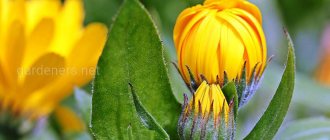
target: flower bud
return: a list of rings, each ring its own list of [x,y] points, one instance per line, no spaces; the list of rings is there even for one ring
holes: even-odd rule
[[[241,105],[255,90],[255,88],[265,68],[266,64],[267,53],[265,37],[261,26],[262,22],[261,15],[259,9],[254,5],[245,0],[206,0],[203,5],[198,5],[184,10],[177,19],[174,30],[174,39],[178,60],[178,68],[186,83],[194,82],[197,85],[201,84],[203,79],[199,76],[202,75],[212,84],[216,83],[222,86],[228,81],[235,81],[240,88],[238,89]],[[189,70],[185,67],[189,67],[193,78],[189,74]]]
[[[187,96],[185,95],[184,105],[178,125],[178,131],[181,139],[233,139],[235,130],[235,120],[237,112],[237,108],[245,103],[255,91],[266,65],[267,51],[265,37],[261,25],[261,15],[259,9],[254,5],[245,0],[206,0],[203,5],[198,5],[184,10],[177,19],[174,30],[174,41],[177,53],[178,61],[178,68],[184,80],[190,88],[193,95],[189,102]],[[232,90],[228,91],[222,89],[227,83],[238,92]]]
[[[185,95],[185,101],[181,116],[179,120],[179,126],[178,124],[180,139],[205,139],[224,138],[231,137],[233,128],[234,130],[233,120],[234,116],[233,115],[233,104],[228,104],[224,95],[221,90],[219,85],[215,84],[208,85],[204,80],[198,88],[194,95],[192,100],[188,103],[187,97]]]

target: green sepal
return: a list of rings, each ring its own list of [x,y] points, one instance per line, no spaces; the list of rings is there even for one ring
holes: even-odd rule
[[[259,63],[257,63],[253,68],[251,78],[250,76],[250,81],[247,82],[246,78],[247,74],[246,66],[244,63],[244,67],[242,71],[242,75],[245,77],[241,76],[241,80],[236,80],[236,84],[238,97],[238,107],[240,107],[244,105],[244,104],[248,102],[248,101],[253,95],[256,92],[259,82],[260,79],[258,75],[255,74],[257,73],[256,69]]]
[[[231,101],[233,101],[234,109],[234,116],[235,120],[236,120],[238,109],[238,97],[235,84],[232,80],[232,82],[230,82],[223,86],[222,91],[226,98],[226,100],[228,103],[229,105]]]
[[[246,74],[247,76],[246,71],[246,62],[244,62],[243,69],[242,71],[240,80],[236,80],[235,83],[236,81],[236,89],[237,87],[236,91],[237,90],[238,101],[240,104],[243,93],[244,92],[247,85],[246,80]]]
[[[224,80],[223,85],[227,84],[229,82],[228,75],[226,71],[224,71]]]
[[[192,89],[192,92],[195,92],[197,90],[198,86],[194,76],[193,73],[192,73],[190,68],[188,67],[190,66],[186,66],[187,69],[190,77],[190,85],[188,85],[188,87],[191,91]]]

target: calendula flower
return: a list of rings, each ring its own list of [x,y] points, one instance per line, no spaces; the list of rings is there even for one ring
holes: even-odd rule
[[[224,81],[224,73],[225,71],[229,79],[234,79],[241,76],[244,64],[246,61],[247,75],[247,80],[250,79],[255,66],[257,72],[256,76],[260,76],[262,73],[266,64],[267,52],[265,39],[261,24],[261,15],[257,7],[245,0],[206,0],[203,5],[198,5],[184,10],[177,19],[174,31],[174,40],[177,53],[179,68],[184,77],[185,80],[188,84],[191,80],[189,74],[185,66],[189,66],[194,76],[196,81],[200,84],[202,81],[199,75],[203,74],[211,83],[215,83],[218,79],[222,84]]]
[[[253,94],[266,66],[267,51],[265,38],[262,27],[262,20],[260,11],[255,5],[245,0],[206,0],[203,5],[199,5],[186,9],[178,16],[174,30],[174,41],[177,53],[178,61],[178,68],[183,78],[190,88],[193,93],[193,99],[184,105],[184,111],[179,121],[179,131],[185,140],[198,132],[192,132],[196,128],[187,128],[187,126],[197,127],[198,124],[202,129],[206,123],[198,123],[196,117],[208,118],[210,112],[213,112],[214,121],[213,122],[216,129],[219,123],[215,120],[225,120],[232,119],[233,116],[225,115],[233,112],[230,106],[233,99],[226,100],[221,88],[229,82],[235,82],[237,89],[239,106],[243,105]],[[218,138],[219,133],[212,133],[212,137]],[[201,129],[201,134],[206,133]],[[199,138],[205,138],[204,134]],[[224,116],[219,115],[222,111]],[[191,113],[196,115],[186,115]],[[184,132],[186,129],[191,131]]]
[[[320,62],[316,70],[316,80],[325,85],[329,85],[330,87],[330,24],[329,24],[324,31],[323,36],[321,42],[322,47],[321,48],[321,53]]]
[[[84,27],[83,26],[84,13],[82,0],[67,0],[63,3],[59,0],[1,0],[0,5],[0,105],[1,112],[11,112],[12,115],[35,119],[46,116],[54,110],[64,98],[70,95],[75,86],[81,86],[89,82],[95,74],[95,69],[97,62],[105,43],[107,35],[107,29],[105,25],[98,23],[91,23]],[[62,110],[60,112],[67,112]]]

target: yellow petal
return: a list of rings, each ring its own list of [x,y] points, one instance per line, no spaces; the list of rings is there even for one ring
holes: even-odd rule
[[[259,23],[260,24],[262,24],[262,18],[261,13],[258,7],[251,3],[247,1],[243,0],[244,1],[240,2],[238,6],[237,7],[237,8],[242,9],[246,11],[255,17]]]
[[[184,60],[181,62],[185,65],[188,65],[191,69],[197,81],[200,81],[199,75],[202,74],[206,76],[210,82],[216,81],[216,76],[219,70],[218,69],[217,61],[215,61],[217,57],[217,50],[219,41],[220,29],[218,25],[217,27],[218,22],[214,19],[216,10],[212,10],[204,19],[196,24],[191,30],[192,31],[187,37],[186,43],[184,41],[185,48],[182,49],[182,51],[189,52],[191,53],[184,53],[183,56]],[[184,72],[187,73],[189,72]]]
[[[31,112],[35,113],[33,115],[37,117],[41,117],[40,116],[49,114],[54,108],[56,106],[66,97],[71,94],[73,87],[72,83],[70,81],[69,82],[67,77],[63,76],[61,76],[56,80],[50,83],[44,87],[37,90],[27,95],[25,95],[24,100],[15,100],[18,101],[15,105],[16,109],[22,109],[22,112]]]
[[[192,21],[197,21],[198,19],[199,18],[201,18],[204,16],[205,16],[206,13],[200,13],[200,9],[203,7],[200,5],[198,5],[191,8],[186,9],[178,16],[176,24],[174,28],[174,40],[176,40],[176,43],[178,43],[179,39],[180,39],[184,29],[186,28],[187,24]],[[179,44],[175,44],[178,45],[180,45]]]
[[[210,95],[210,86],[206,86],[206,88],[204,92],[203,97],[200,99],[202,112],[201,112],[203,116],[206,116],[210,111],[211,100]]]
[[[209,11],[207,10],[203,10],[205,11],[202,11],[193,16],[193,18],[189,20],[188,24],[184,25],[179,25],[175,27],[174,32],[174,39],[177,52],[178,56],[178,61],[180,68],[181,72],[185,75],[188,75],[187,71],[186,73],[186,68],[182,66],[187,65],[187,64],[183,62],[184,57],[182,52],[186,49],[187,45],[184,45],[184,43],[187,37],[190,33],[192,28],[195,28],[198,23],[198,21],[206,16]],[[180,19],[178,19],[177,23],[180,23]],[[184,19],[182,19],[182,20],[186,20]],[[193,71],[195,71],[194,69]],[[183,29],[180,29],[181,28]]]
[[[24,30],[23,26],[19,21],[15,21],[10,25],[8,35],[6,36],[6,40],[5,44],[6,46],[3,62],[4,72],[8,78],[7,77],[9,86],[17,86],[18,77],[17,72],[18,68],[20,67],[25,48],[25,41]]]
[[[63,69],[64,71],[65,69],[65,59],[61,56],[57,54],[53,53],[49,53],[44,55],[37,59],[37,60],[28,70],[26,74],[26,76],[24,80],[24,84],[23,90],[24,88],[25,93],[29,93],[33,91],[41,88],[47,85],[52,84],[58,77],[62,76]]]
[[[183,56],[184,60],[182,61],[184,65],[186,65],[190,68],[193,73],[195,78],[197,81],[201,81],[200,78],[200,74],[204,74],[201,68],[201,61],[205,61],[200,59],[199,60],[199,56],[203,56],[203,55],[205,51],[205,43],[206,43],[205,39],[202,39],[201,36],[205,35],[204,29],[208,23],[210,19],[206,17],[204,20],[197,24],[195,31],[191,35],[187,40],[188,43],[184,45],[186,47],[181,50],[185,52],[191,52],[189,53],[184,53]],[[184,69],[186,68],[184,67],[183,67]]]
[[[82,36],[77,42],[74,47],[68,58],[69,60],[69,65],[76,65],[80,66],[89,65],[96,65],[98,59],[100,55],[101,54],[107,38],[107,28],[104,24],[98,23],[90,23],[85,29]],[[83,57],[87,55],[89,56],[87,57]]]
[[[234,14],[239,16],[247,22],[249,23],[249,24],[254,30],[258,37],[259,41],[262,44],[260,45],[261,49],[262,55],[261,68],[262,68],[260,72],[258,73],[263,73],[266,64],[267,58],[267,49],[265,36],[260,23],[257,21],[255,17],[254,17],[249,13],[243,10],[234,8],[236,9],[233,9],[229,11]]]
[[[18,22],[24,26],[25,24],[26,19],[25,16],[25,0],[1,0],[1,5],[0,28],[0,39],[1,43],[5,42],[6,41],[5,39],[10,32],[11,32],[10,29],[13,23],[14,22]],[[5,49],[7,47],[5,44],[1,44],[0,49],[1,50]],[[4,55],[5,53],[6,52],[0,51],[0,57]]]
[[[26,17],[25,0],[9,0],[9,8],[8,19],[7,19],[10,25],[14,21],[19,21],[21,23],[25,25]]]
[[[203,28],[199,25],[201,25],[201,22],[197,22],[192,28],[188,35],[183,43],[182,50],[181,48],[180,53],[178,53],[178,60],[181,72],[184,76],[185,81],[191,81],[189,73],[185,66],[189,66],[189,67],[195,78],[195,80],[199,81],[200,77],[198,76],[197,69],[197,60],[196,58],[198,54],[198,48],[194,47],[196,42],[198,41],[198,34],[199,28]],[[191,52],[189,53],[182,53],[184,52]]]
[[[219,53],[219,58],[217,59],[221,60],[220,63],[219,67],[220,73],[226,72],[229,80],[235,79],[240,73],[244,62],[243,59],[244,50],[244,46],[238,35],[237,31],[233,31],[233,27],[227,23],[225,22],[224,22],[221,28],[220,46]],[[224,77],[219,78],[223,80]]]
[[[229,109],[229,107],[228,102],[227,102],[225,97],[219,85],[215,85],[217,86],[217,92],[220,97],[219,99],[220,103],[219,103],[221,111],[224,111],[221,109],[224,109],[225,119],[226,117],[226,122],[228,121]]]
[[[2,10],[4,9],[3,6],[3,0],[0,0],[0,37],[3,37],[1,35],[3,31],[2,32],[3,28],[2,26],[3,22],[3,19],[2,19],[4,11]],[[1,46],[0,48],[1,50]],[[0,41],[1,41],[1,40],[0,39]],[[0,55],[1,55],[1,54],[0,53]]]
[[[77,73],[74,77],[75,84],[79,86],[86,83],[91,80],[95,73],[95,68],[97,64],[99,58],[101,54],[107,38],[107,28],[105,25],[98,23],[91,23],[86,27],[82,36],[78,41],[72,51],[68,58],[69,64],[69,66],[75,69]]]
[[[85,129],[85,125],[83,121],[70,109],[66,107],[62,106],[60,106],[56,108],[54,113],[55,113],[56,120],[57,120],[61,127],[65,132],[80,132],[84,130]]]
[[[189,20],[188,24],[186,24],[181,32],[179,32],[180,30],[178,29],[182,28],[183,26],[184,25],[176,27],[175,26],[174,39],[177,45],[175,46],[178,46],[177,51],[180,52],[181,47],[184,47],[180,45],[183,43],[183,42],[186,36],[190,31],[190,30],[197,22],[203,18],[208,14],[209,10],[206,9],[202,11],[193,16],[191,20]],[[176,22],[180,23],[180,18],[179,21]],[[178,30],[179,31],[175,31],[177,30]],[[175,28],[179,28],[177,29]],[[177,34],[179,35],[176,35]]]
[[[39,24],[42,19],[46,18],[55,19],[55,18],[59,13],[61,5],[61,1],[59,0],[30,0],[26,2],[27,10],[27,18],[29,19],[27,22],[27,32],[30,33],[37,24]]]
[[[42,55],[46,53],[51,42],[54,34],[54,20],[49,18],[45,18],[41,20],[28,37],[27,42],[27,48],[29,49],[26,49],[24,57],[23,67],[27,68],[28,67],[38,58]]]
[[[221,92],[219,93],[217,88],[216,85],[212,84],[211,87],[211,91],[213,102],[213,111],[214,119],[216,120],[218,116],[222,109],[222,104],[223,106],[222,101],[223,100],[220,95],[221,94],[223,93]]]
[[[8,23],[4,23],[8,20],[5,17],[7,16],[8,10],[7,11],[8,6],[8,2],[4,0],[0,0],[0,50],[4,50],[6,47],[5,43],[4,45],[5,36],[7,36],[6,33],[7,28],[6,25]],[[2,61],[1,59],[4,59],[4,56],[5,52],[4,51],[0,51],[0,57],[0,61]]]
[[[23,70],[22,77],[25,77],[22,86],[19,90],[15,95],[15,101],[13,104],[13,110],[20,111],[26,110],[28,111],[32,108],[37,104],[41,103],[40,99],[45,99],[48,103],[50,98],[46,99],[41,97],[47,96],[48,93],[43,91],[42,89],[48,86],[51,86],[56,80],[57,79],[63,75],[63,70],[65,70],[65,62],[64,58],[56,54],[52,53],[47,53],[36,60],[33,65],[29,68],[25,70]],[[42,106],[42,104],[39,105]]]
[[[3,71],[3,67],[1,61],[0,62],[0,101],[1,103],[1,98],[4,94],[3,91],[4,93],[4,88],[7,86],[4,72]]]
[[[219,23],[215,18],[215,12],[214,10],[214,14],[209,15],[210,19],[207,24],[203,26],[201,36],[196,40],[200,41],[199,54],[197,58],[200,61],[197,61],[198,69],[198,73],[202,74],[209,78],[208,80],[212,83],[216,82],[217,80],[217,76],[221,76],[219,74],[219,66],[218,53],[217,53],[219,45],[220,32],[220,28]]]
[[[199,114],[199,103],[203,96],[204,96],[206,88],[208,87],[208,85],[204,80],[198,88],[197,91],[196,91],[194,96],[195,100],[191,100],[190,105],[190,106],[194,106],[194,107],[195,111],[194,109],[196,116],[198,112]],[[195,103],[192,102],[195,101]]]
[[[229,9],[237,6],[242,0],[206,0],[204,3],[205,6],[207,6],[218,9],[219,10]]]
[[[236,31],[238,34],[240,38],[241,42],[243,42],[245,47],[245,52],[247,63],[247,71],[248,75],[246,76],[250,77],[252,73],[253,69],[257,63],[261,63],[262,60],[261,46],[258,40],[258,38],[256,34],[253,30],[250,25],[248,25],[245,21],[238,17],[227,12],[227,13],[222,16],[225,20],[229,22],[233,27],[232,29]]]
[[[57,24],[54,41],[54,44],[52,44],[52,51],[53,51],[64,56],[68,56],[71,51],[76,41],[80,37],[82,30],[82,26],[84,15],[83,8],[83,4],[82,0],[66,0],[64,4],[64,6],[58,18],[59,18]]]

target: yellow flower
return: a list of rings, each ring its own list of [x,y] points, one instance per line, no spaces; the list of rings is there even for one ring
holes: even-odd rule
[[[200,75],[203,74],[210,83],[216,83],[219,79],[221,84],[224,82],[225,72],[230,80],[240,77],[245,62],[246,62],[247,74],[247,81],[251,80],[250,79],[254,68],[257,64],[256,71],[258,76],[262,75],[266,63],[267,53],[265,37],[261,25],[261,15],[259,9],[255,6],[247,1],[243,0],[206,0],[203,5],[198,5],[184,10],[178,17],[174,30],[174,40],[177,53],[179,68],[186,82],[190,82],[189,74],[185,66],[188,66],[191,70],[198,85],[202,82]]]
[[[173,37],[176,49],[178,60],[178,68],[183,78],[193,93],[193,99],[191,99],[189,105],[185,99],[184,110],[179,120],[179,133],[181,137],[188,139],[197,137],[201,139],[206,138],[205,133],[211,133],[213,139],[220,137],[218,129],[220,124],[219,120],[225,122],[225,130],[229,138],[234,134],[228,130],[234,130],[234,126],[231,120],[235,117],[233,111],[247,101],[255,91],[266,65],[267,51],[265,37],[263,32],[261,14],[258,8],[251,3],[245,0],[206,0],[203,5],[198,5],[184,10],[178,17],[174,29],[174,33]],[[226,99],[226,97],[233,98],[232,93],[223,93],[221,87],[230,82],[236,83],[237,99]],[[234,107],[233,102],[237,102]],[[209,117],[213,117],[210,122]],[[213,121],[213,125],[208,123]]]
[[[107,28],[103,24],[97,23],[91,23],[84,27],[83,26],[84,13],[82,0],[67,0],[63,3],[59,0],[1,0],[0,3],[0,105],[0,111],[8,111],[16,115],[23,116],[34,119],[45,116],[52,112],[64,98],[70,95],[75,86],[81,86],[89,82],[95,74],[95,69],[99,57],[103,49],[107,35]]]

